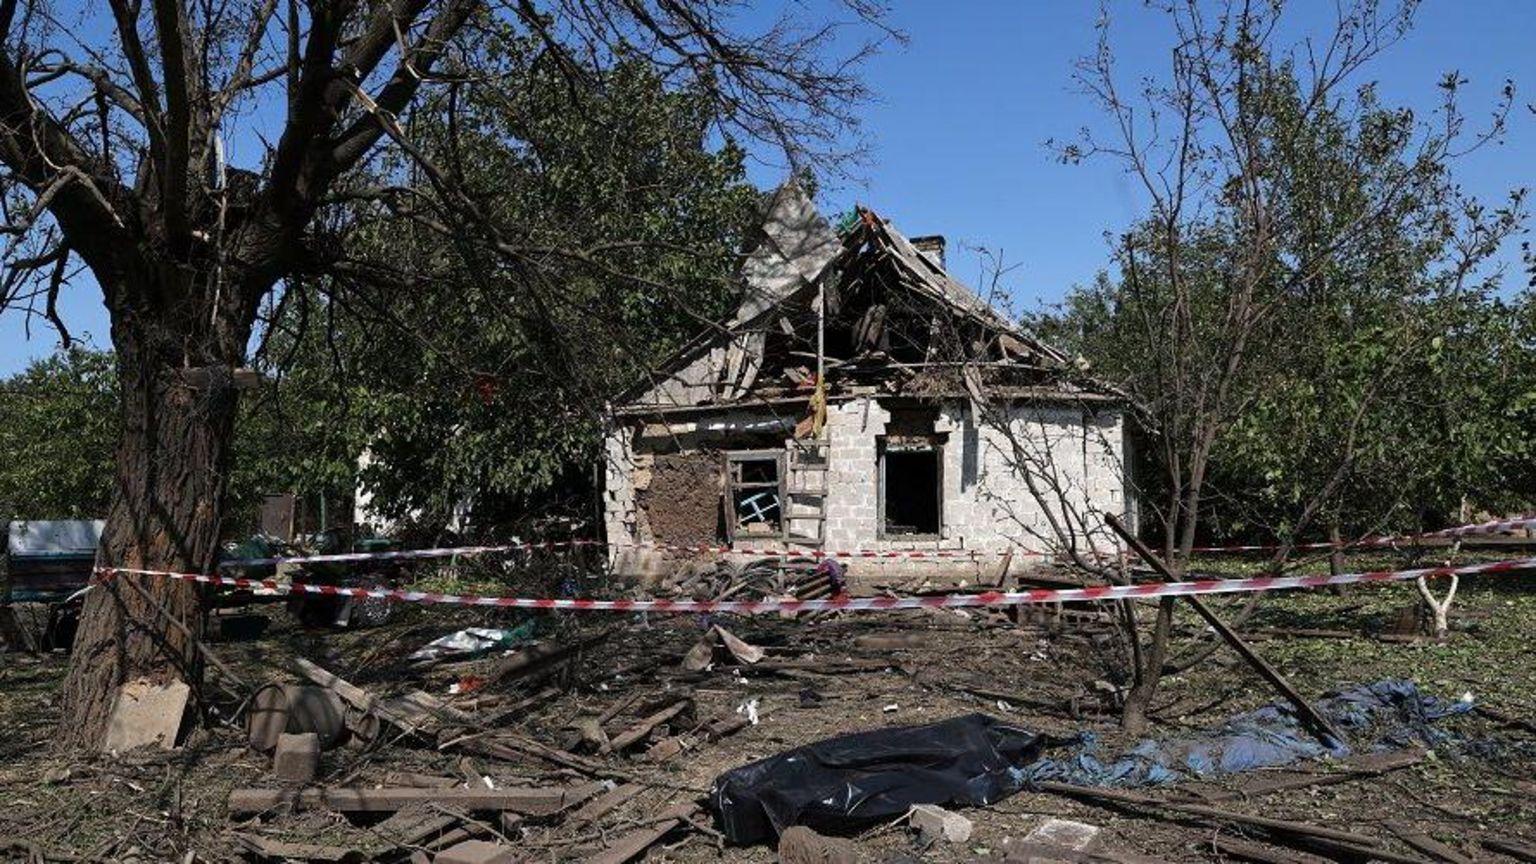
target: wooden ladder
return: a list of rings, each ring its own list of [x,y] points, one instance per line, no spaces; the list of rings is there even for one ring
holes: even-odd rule
[[[826,508],[830,462],[830,444],[824,430],[821,436],[811,439],[797,439],[790,442],[788,455],[785,488],[787,500],[783,509],[787,542],[794,544],[810,544],[819,548],[825,541]]]

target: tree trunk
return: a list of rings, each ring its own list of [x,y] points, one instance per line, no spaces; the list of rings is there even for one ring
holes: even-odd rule
[[[1128,735],[1141,735],[1147,726],[1147,712],[1162,677],[1162,668],[1166,659],[1173,617],[1174,598],[1164,597],[1159,602],[1156,620],[1149,645],[1141,653],[1141,662],[1136,670],[1133,686],[1127,694],[1121,717],[1121,727]]]
[[[1344,554],[1344,546],[1341,527],[1337,521],[1330,521],[1328,533],[1330,548],[1329,564],[1330,574],[1336,576],[1344,572],[1345,563]]]
[[[215,565],[235,410],[231,373],[244,343],[207,336],[204,345],[189,348],[186,333],[176,334],[174,326],[131,315],[114,315],[113,340],[119,367],[122,429],[116,456],[116,483],[98,555],[101,566],[206,573]],[[163,611],[119,582],[134,579],[147,595],[196,634],[201,634],[205,611],[197,583],[143,575],[117,574],[88,593],[62,691],[62,716],[56,742],[62,748],[98,748],[120,686],[139,677],[159,683],[180,679],[192,685],[194,700],[200,704],[201,667],[195,646],[165,620]]]

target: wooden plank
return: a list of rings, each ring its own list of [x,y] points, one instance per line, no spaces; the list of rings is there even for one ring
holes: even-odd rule
[[[359,850],[344,847],[314,844],[286,842],[243,833],[234,833],[233,837],[239,844],[261,856],[272,859],[335,862],[339,864],[353,864],[367,860],[366,856]]]
[[[421,845],[428,839],[436,836],[453,827],[459,821],[456,817],[431,808],[424,804],[412,804],[400,809],[374,826],[374,833],[400,846],[409,847]]]
[[[1402,822],[1393,822],[1387,824],[1392,833],[1409,846],[1445,864],[1474,864],[1474,860],[1460,851],[1434,838],[1413,824]]]
[[[1209,820],[1251,825],[1269,830],[1305,836],[1322,838],[1371,847],[1379,846],[1381,841],[1368,836],[1310,824],[1250,815],[1202,805],[1167,801],[1151,796],[1124,790],[1087,787],[1053,781],[1045,781],[1032,785],[1034,789],[1080,798],[1171,810],[1183,814],[1199,816]]]
[[[463,781],[459,778],[410,772],[392,772],[385,773],[383,780],[384,784],[390,786],[398,786],[443,789],[457,786]]]
[[[614,788],[585,804],[567,819],[566,825],[573,830],[582,828],[597,821],[635,797],[645,789],[643,785],[636,783],[628,783]]]
[[[454,788],[450,789],[392,788],[373,789],[313,787],[298,791],[279,789],[236,789],[231,792],[228,807],[230,813],[242,815],[264,812],[290,802],[302,808],[323,808],[344,812],[369,813],[391,813],[414,804],[434,804],[466,810],[504,810],[530,815],[546,815],[554,813],[593,794],[589,785],[582,787],[521,789]]]
[[[629,747],[648,735],[656,727],[674,718],[689,708],[691,704],[691,699],[683,699],[647,717],[628,730],[612,739],[610,745],[602,750],[605,752],[619,752]]]
[[[1510,838],[1484,837],[1481,842],[1484,848],[1494,852],[1512,857],[1524,862],[1536,862],[1536,845]]]
[[[698,812],[698,806],[690,802],[678,805],[661,814],[654,824],[623,835],[599,852],[585,860],[587,864],[624,864],[638,856],[668,833]]]
[[[1302,722],[1329,747],[1347,744],[1347,739],[1320,713],[1275,669],[1249,646],[1197,596],[1183,597],[1209,625],[1253,668],[1293,706]],[[1105,516],[1106,523],[1134,550],[1141,559],[1167,582],[1179,581],[1166,565],[1113,515]]]

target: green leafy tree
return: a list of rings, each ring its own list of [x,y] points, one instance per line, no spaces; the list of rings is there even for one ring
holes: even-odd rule
[[[1117,273],[1068,300],[1073,320],[1053,329],[1077,338],[1095,369],[1138,401],[1146,422],[1144,510],[1157,525],[1164,556],[1174,572],[1182,572],[1221,492],[1221,460],[1264,410],[1271,415],[1263,440],[1247,448],[1266,457],[1285,449],[1270,474],[1283,481],[1279,499],[1306,488],[1306,500],[1292,500],[1286,541],[1308,528],[1348,480],[1380,390],[1376,382],[1400,365],[1399,327],[1410,304],[1458,294],[1492,250],[1520,227],[1524,215],[1519,194],[1501,209],[1487,210],[1462,198],[1450,173],[1457,156],[1498,137],[1513,96],[1507,89],[1488,131],[1469,130],[1456,100],[1459,78],[1446,78],[1441,109],[1430,119],[1381,104],[1372,85],[1349,83],[1412,27],[1414,4],[1343,3],[1334,30],[1292,47],[1279,42],[1285,4],[1233,4],[1217,15],[1195,0],[1181,0],[1167,8],[1175,43],[1169,74],[1124,93],[1104,20],[1098,50],[1080,65],[1079,82],[1108,115],[1107,131],[1061,147],[1063,159],[1106,158],[1123,165],[1148,202],[1148,213],[1125,233],[1114,250]],[[1165,664],[1174,606],[1163,603],[1146,650],[1137,652],[1124,722],[1138,729]],[[1292,550],[1283,544],[1272,563],[1280,567]]]
[[[714,104],[703,92],[671,89],[649,64],[625,60],[606,70],[587,69],[597,87],[579,98],[533,40],[509,38],[488,45],[486,68],[516,86],[470,94],[418,116],[412,135],[433,160],[485,194],[484,211],[529,250],[565,245],[582,251],[575,257],[544,260],[548,278],[530,292],[524,274],[480,253],[444,254],[444,239],[409,220],[380,223],[354,237],[356,254],[431,276],[390,296],[387,308],[352,317],[322,337],[313,333],[290,360],[291,337],[280,336],[264,355],[272,375],[302,393],[323,433],[348,436],[355,452],[370,454],[360,479],[379,515],[442,525],[461,502],[473,500],[482,525],[566,499],[588,504],[603,403],[724,312],[737,296],[731,277],[744,233],[758,207],[758,193],[745,179],[743,151],[728,140],[714,144],[711,133],[718,120]],[[348,302],[346,279],[328,293],[339,300],[294,296],[275,325],[278,333],[298,332],[297,319],[330,313],[326,302]],[[405,325],[443,338],[410,339]],[[327,456],[315,472],[325,474],[335,462]],[[508,301],[519,294],[530,295],[527,305]]]
[[[104,296],[121,393],[114,479],[100,554],[112,565],[182,571],[212,568],[223,529],[239,393],[239,377],[266,301],[297,283],[325,288],[353,276],[344,304],[376,310],[403,303],[361,290],[368,285],[408,283],[418,275],[350,254],[367,201],[436,234],[442,254],[489,253],[525,278],[502,284],[550,283],[544,258],[580,259],[576,243],[536,249],[488,214],[486,203],[511,195],[507,186],[478,191],[427,160],[408,129],[471,94],[507,86],[480,68],[484,35],[501,29],[534,39],[574,93],[595,90],[582,65],[605,69],[628,57],[651,66],[671,88],[707,94],[724,124],[797,155],[828,151],[850,127],[849,106],[865,95],[851,65],[872,46],[851,44],[835,26],[805,27],[796,10],[765,23],[734,14],[728,0],[523,0],[514,4],[465,0],[208,3],[118,0],[77,5],[62,25],[54,5],[36,0],[0,0],[0,188],[7,240],[0,311],[39,309],[69,344],[58,297],[85,270]],[[191,583],[159,579],[141,595],[109,588],[88,594],[62,694],[58,746],[91,749],[100,741],[120,685],[137,677],[201,683],[201,658],[191,641],[204,616],[201,593]],[[882,9],[863,0],[845,0],[842,10],[863,23],[876,22]],[[536,319],[544,308],[521,292],[493,298]],[[405,331],[418,339],[436,336],[418,321]]]
[[[110,498],[118,403],[117,377],[111,354],[77,348],[34,361],[23,371],[0,382],[0,523],[8,519],[70,519],[103,518]]]

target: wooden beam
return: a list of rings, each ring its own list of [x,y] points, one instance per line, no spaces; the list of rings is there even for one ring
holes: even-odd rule
[[[1531,844],[1512,839],[1487,837],[1481,841],[1484,848],[1516,859],[1525,862],[1536,862],[1536,845]]]
[[[503,789],[472,788],[432,789],[414,787],[371,789],[349,787],[337,788],[314,787],[300,790],[246,788],[233,790],[230,795],[228,811],[240,815],[266,812],[287,803],[304,808],[324,808],[347,813],[392,813],[414,804],[436,804],[468,811],[501,810],[527,815],[550,815],[588,798],[603,788],[599,783],[575,787],[517,788]]]
[[[644,791],[645,787],[637,782],[618,786],[585,804],[567,819],[565,827],[573,831],[587,826],[597,821]]]
[[[1474,864],[1474,860],[1459,850],[1437,840],[1421,829],[1419,825],[1403,822],[1392,822],[1387,824],[1392,833],[1406,844],[1444,864]]]
[[[1304,725],[1328,747],[1347,746],[1347,739],[1319,712],[1276,670],[1249,646],[1197,596],[1184,596],[1188,602],[1213,630],[1293,706]],[[1106,522],[1144,562],[1168,582],[1178,581],[1178,577],[1115,516],[1111,514],[1105,517]]]
[[[1380,841],[1368,836],[1311,824],[1251,815],[1202,805],[1166,801],[1155,797],[1125,790],[1087,787],[1053,781],[1046,781],[1031,785],[1031,788],[1077,798],[1169,810],[1182,814],[1200,817],[1205,820],[1243,824],[1287,834],[1318,838],[1373,848],[1380,845]]]

